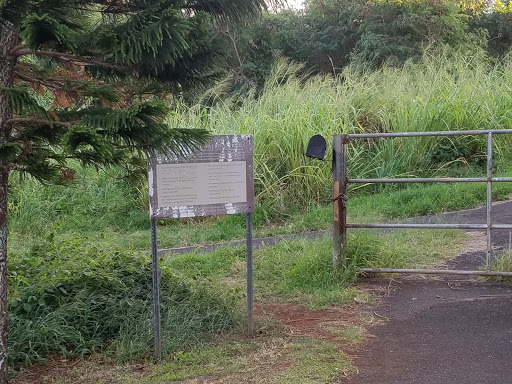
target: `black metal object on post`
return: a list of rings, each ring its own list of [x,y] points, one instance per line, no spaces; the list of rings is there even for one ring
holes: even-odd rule
[[[324,137],[320,135],[315,135],[310,138],[307,149],[306,154],[308,157],[321,160],[324,160],[325,155],[327,146],[326,141]]]

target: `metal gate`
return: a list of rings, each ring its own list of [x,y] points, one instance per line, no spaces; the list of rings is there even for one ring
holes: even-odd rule
[[[492,224],[492,184],[498,182],[512,182],[512,177],[493,177],[493,135],[506,134],[512,134],[512,129],[505,129],[501,130],[485,130],[417,132],[379,133],[370,133],[337,135],[333,137],[333,221],[334,225],[333,234],[333,262],[335,266],[346,265],[348,256],[347,245],[347,228],[410,229],[460,229],[485,230],[487,239],[486,260],[486,271],[421,269],[364,268],[360,271],[375,273],[406,273],[504,276],[512,276],[512,272],[497,272],[491,271],[492,263],[492,229],[505,229],[512,230],[512,224]],[[468,136],[471,135],[487,135],[487,177],[463,178],[393,178],[353,179],[348,177],[347,168],[347,159],[348,145],[352,140],[363,139],[434,136]],[[478,224],[443,224],[381,223],[347,223],[346,211],[347,207],[347,184],[392,183],[453,183],[455,182],[487,182],[486,223]]]

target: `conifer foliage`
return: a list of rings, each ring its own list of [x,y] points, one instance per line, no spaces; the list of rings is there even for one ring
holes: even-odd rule
[[[266,8],[265,0],[0,0],[0,384],[7,383],[7,203],[9,174],[14,171],[31,175],[44,183],[63,183],[73,178],[74,171],[68,168],[70,159],[75,159],[84,164],[98,167],[113,165],[123,166],[129,171],[152,151],[169,151],[179,154],[195,148],[206,140],[207,133],[201,130],[170,128],[164,122],[169,111],[169,96],[186,88],[199,84],[214,73],[218,51],[211,37],[212,22],[223,23],[237,22],[244,17],[257,14]]]

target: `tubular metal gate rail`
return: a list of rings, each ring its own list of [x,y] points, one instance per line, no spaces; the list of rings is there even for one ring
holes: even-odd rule
[[[416,229],[420,228],[431,229],[461,229],[486,230],[487,245],[486,256],[486,271],[417,269],[367,268],[362,268],[361,271],[375,273],[405,273],[438,274],[512,276],[512,272],[497,272],[491,271],[492,263],[492,254],[491,233],[492,229],[505,229],[512,230],[512,224],[492,224],[492,183],[499,182],[512,182],[512,177],[493,177],[492,171],[493,161],[493,135],[502,134],[512,134],[512,129],[497,130],[446,131],[430,132],[369,133],[336,135],[333,139],[333,201],[334,213],[333,250],[333,262],[335,266],[340,262],[345,265],[347,258],[347,228],[373,228],[386,229],[409,228]],[[394,178],[356,179],[348,178],[347,169],[347,155],[349,142],[354,139],[394,138],[401,137],[440,136],[468,136],[471,135],[487,135],[487,176],[470,178]],[[347,223],[346,213],[347,185],[351,183],[363,184],[376,183],[434,183],[471,182],[487,182],[487,199],[486,206],[487,224],[423,224],[401,223]]]

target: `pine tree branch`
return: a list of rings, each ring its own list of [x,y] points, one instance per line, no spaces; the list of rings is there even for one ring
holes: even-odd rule
[[[142,143],[135,145],[124,145],[112,143],[114,144],[112,144],[115,148],[120,149],[129,149],[142,148],[144,149],[153,147],[153,145],[149,143]]]
[[[63,122],[51,120],[42,119],[24,118],[13,118],[6,121],[5,124],[9,125],[20,124],[43,125],[57,126],[72,127],[72,124],[68,122]]]
[[[117,8],[110,7],[99,9],[88,8],[80,7],[73,6],[72,8],[76,10],[87,12],[92,12],[104,14],[111,14],[115,15],[124,14],[134,13],[138,11],[140,11],[140,9],[130,8],[123,8],[115,7]]]
[[[27,49],[20,49],[22,50],[17,50],[14,54],[18,57],[26,55],[30,55],[43,56],[53,58],[78,65],[90,65],[119,70],[125,72],[127,68],[97,60],[91,59],[86,58],[71,54],[52,51],[37,50],[35,51]]]
[[[53,90],[63,88],[64,84],[63,82],[51,82],[36,78],[33,78],[29,76],[20,73],[16,71],[15,76],[21,80],[28,82],[32,84],[40,84],[45,86]]]
[[[23,49],[24,47],[23,45],[19,45],[15,47],[9,52],[9,55],[13,55],[16,56],[17,52]]]

